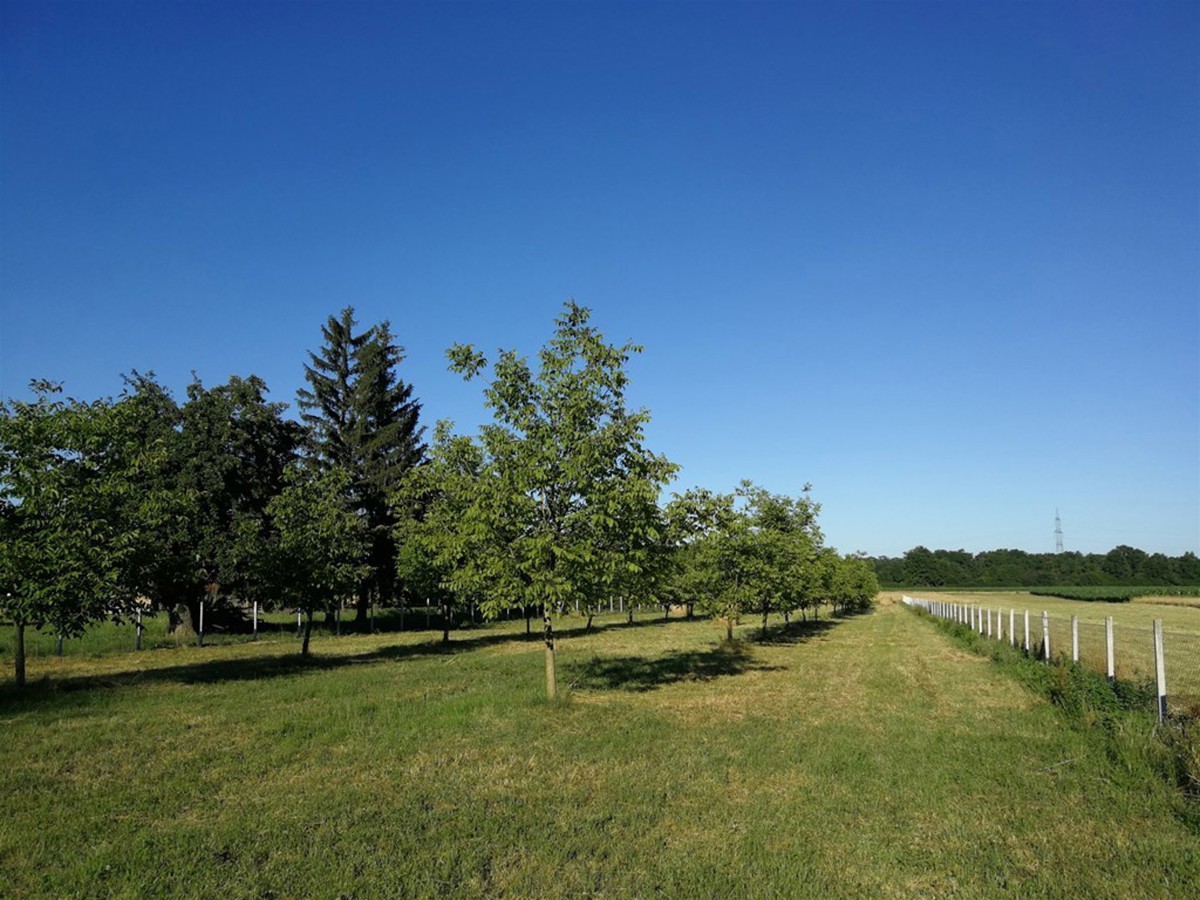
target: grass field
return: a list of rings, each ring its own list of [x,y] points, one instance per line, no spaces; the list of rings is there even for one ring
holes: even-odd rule
[[[313,663],[301,664],[287,639],[229,646],[31,660],[32,691],[0,690],[0,793],[0,896],[255,896],[947,896],[1175,897],[1200,895],[1200,843],[1175,792],[1137,759],[1114,752],[1106,735],[1071,724],[1059,711],[888,598],[876,613],[784,634],[723,646],[712,622],[644,620],[629,628],[612,616],[596,634],[564,636],[558,667],[569,698],[553,706],[541,700],[542,645],[522,638],[523,622],[471,630],[446,653],[426,634],[318,638]]]
[[[1107,616],[1113,616],[1117,625],[1149,629],[1154,618],[1163,620],[1165,628],[1182,632],[1200,634],[1200,608],[1187,603],[1171,602],[1172,598],[1144,598],[1131,603],[1125,602],[1078,601],[1048,596],[1034,595],[1026,591],[978,591],[960,590],[923,593],[918,589],[912,589],[907,592],[914,596],[923,596],[947,602],[957,602],[1007,610],[1014,607],[1020,613],[1025,608],[1039,615],[1044,610],[1053,615],[1068,616],[1077,615],[1081,621],[1103,623]],[[1195,598],[1181,598],[1199,603]]]
[[[1030,610],[1032,635],[1035,642],[1041,639],[1041,612],[1051,615],[1051,643],[1056,652],[1069,653],[1071,639],[1070,618],[1077,615],[1080,625],[1080,660],[1098,671],[1106,671],[1106,654],[1104,624],[1106,617],[1113,616],[1117,676],[1130,681],[1144,681],[1154,677],[1152,622],[1157,619],[1164,623],[1168,695],[1173,707],[1182,710],[1200,710],[1200,607],[1174,602],[1169,598],[1146,598],[1133,603],[1070,600],[1021,592],[992,592],[947,591],[928,595],[930,599],[978,606],[1003,612],[1004,629],[1008,628],[1008,610],[1016,609],[1019,629],[1023,629],[1023,611]]]

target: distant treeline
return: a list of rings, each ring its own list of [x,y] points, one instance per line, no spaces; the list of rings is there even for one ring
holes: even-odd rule
[[[1019,550],[1003,549],[972,554],[963,550],[932,550],[919,546],[907,551],[903,557],[870,557],[880,584],[886,586],[937,587],[1041,587],[1053,585],[1153,586],[1200,585],[1200,559],[1191,551],[1175,558],[1122,545],[1104,554],[1060,553],[1029,553]]]

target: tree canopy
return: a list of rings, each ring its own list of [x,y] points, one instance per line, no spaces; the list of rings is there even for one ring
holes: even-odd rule
[[[471,580],[489,586],[481,601],[484,612],[494,617],[504,608],[534,606],[543,610],[549,694],[554,692],[554,643],[551,612],[576,603],[593,608],[640,571],[652,546],[659,539],[657,505],[659,491],[675,471],[674,463],[644,447],[644,429],[650,413],[626,406],[627,361],[641,349],[634,344],[610,345],[589,322],[591,311],[570,301],[556,320],[554,335],[538,353],[536,370],[514,350],[500,352],[483,396],[494,417],[475,440],[480,471],[468,484],[462,540],[481,544],[484,549]],[[471,346],[455,345],[448,353],[452,369],[470,381],[488,366],[486,358]]]

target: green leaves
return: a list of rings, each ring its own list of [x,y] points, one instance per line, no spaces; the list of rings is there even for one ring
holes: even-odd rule
[[[138,588],[138,551],[175,507],[156,475],[166,463],[165,449],[147,426],[146,409],[132,397],[86,402],[62,398],[59,386],[35,381],[33,401],[10,401],[0,407],[0,603],[15,623],[38,627],[48,626],[65,635],[76,635],[97,618],[120,615],[127,609]]]
[[[618,590],[633,595],[648,592],[661,528],[656,496],[676,466],[642,447],[648,412],[627,410],[623,397],[628,378],[623,368],[636,346],[612,347],[590,323],[590,311],[571,302],[557,319],[553,336],[537,354],[537,370],[513,349],[499,353],[483,393],[494,418],[475,438],[449,436],[449,428],[440,426],[428,466],[408,479],[397,500],[412,506],[422,497],[424,517],[407,531],[407,539],[419,542],[442,572],[442,584],[461,596],[472,595],[493,616],[506,607],[598,604]],[[487,368],[487,359],[470,345],[455,345],[447,353],[451,369],[470,380]]]
[[[404,350],[395,341],[387,320],[358,332],[352,308],[346,307],[338,318],[331,316],[322,330],[324,343],[318,352],[310,354],[305,376],[310,387],[297,392],[303,419],[310,428],[310,460],[320,469],[339,468],[349,476],[345,500],[365,517],[371,544],[367,589],[382,597],[392,597],[395,587],[396,548],[392,536],[393,521],[388,507],[389,495],[398,488],[406,472],[423,460],[425,452],[419,418],[421,405],[413,396],[412,387],[396,376],[396,369],[404,358]]]

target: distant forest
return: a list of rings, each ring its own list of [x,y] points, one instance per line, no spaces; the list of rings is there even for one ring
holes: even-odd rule
[[[1084,554],[1076,552],[1034,554],[1019,550],[1003,549],[972,554],[963,550],[930,550],[920,545],[897,558],[882,556],[869,559],[882,586],[941,587],[1026,587],[1098,585],[1111,586],[1139,586],[1200,585],[1200,558],[1190,551],[1176,558],[1159,553],[1150,553],[1122,544],[1105,554]]]

